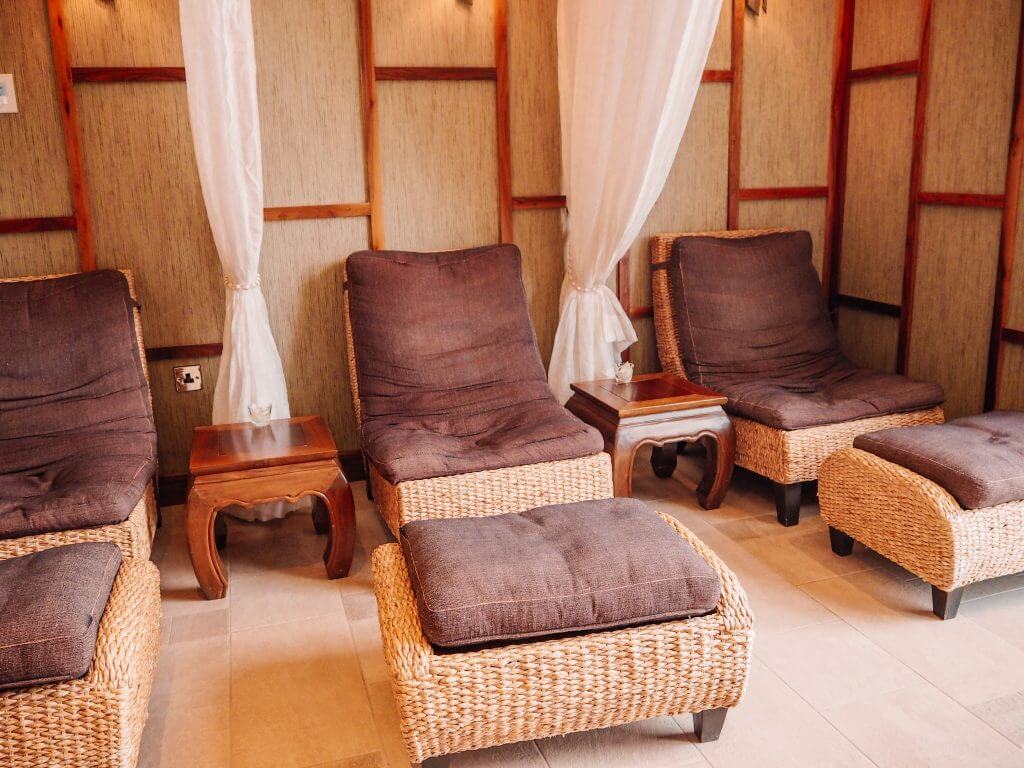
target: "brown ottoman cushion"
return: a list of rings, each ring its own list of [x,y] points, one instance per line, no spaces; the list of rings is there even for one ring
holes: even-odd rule
[[[121,553],[117,546],[108,542],[91,542],[70,545],[41,551],[0,562],[0,690],[45,684],[77,678],[86,674],[92,662],[100,619],[104,613],[113,583],[121,562]]]
[[[401,539],[425,636],[436,646],[453,647],[635,625],[705,614],[716,608],[721,587],[717,574],[684,539],[644,503],[627,497],[542,507],[525,512],[486,517],[424,520],[407,523],[401,530]]]
[[[978,509],[1024,499],[1024,413],[1015,411],[993,411],[988,413],[956,419],[941,425],[927,425],[883,430],[857,436],[853,447],[864,450],[928,478],[948,491],[964,509]]]

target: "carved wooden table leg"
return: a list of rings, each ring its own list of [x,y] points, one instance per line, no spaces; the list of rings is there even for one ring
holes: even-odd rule
[[[652,472],[659,478],[666,478],[671,477],[675,470],[677,465],[677,446],[673,442],[662,446],[654,446],[652,450],[651,459]]]
[[[734,468],[735,446],[735,434],[731,420],[723,413],[719,424],[699,438],[706,451],[704,472],[697,489],[698,502],[705,509],[715,509],[719,507],[730,484]]]
[[[613,492],[615,497],[631,497],[633,466],[636,452],[640,444],[635,438],[631,436],[628,429],[620,429],[616,431],[615,437],[610,449],[612,461],[613,481]]]
[[[214,523],[218,508],[203,499],[193,486],[188,498],[186,510],[186,533],[190,559],[201,589],[206,599],[219,599],[225,597],[227,586],[227,579],[223,564],[215,545]]]
[[[337,476],[322,498],[326,505],[329,517],[329,539],[323,555],[328,579],[334,579],[346,576],[349,571],[353,557],[355,538],[355,524],[354,501],[350,487],[339,467]]]

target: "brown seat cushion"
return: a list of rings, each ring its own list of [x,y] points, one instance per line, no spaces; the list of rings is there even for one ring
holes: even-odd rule
[[[908,469],[931,480],[948,491],[964,509],[977,509],[1024,499],[1024,413],[1016,411],[993,411],[988,413],[956,419],[941,425],[927,425],[883,430],[857,436],[854,446]]]
[[[444,647],[455,647],[641,624],[705,614],[715,609],[722,588],[716,572],[679,534],[644,503],[627,497],[542,507],[525,512],[485,517],[412,521],[401,528],[401,541],[416,596],[423,631],[432,644]]]
[[[117,546],[108,542],[88,542],[49,549],[0,562],[0,690],[30,686],[73,679],[86,675],[92,662],[100,620],[105,610],[112,586],[121,562],[121,553]]]
[[[504,245],[442,253],[358,252],[348,258],[349,307],[361,405],[363,449],[383,477],[391,483],[587,456],[600,452],[604,443],[598,432],[569,414],[555,399],[548,386],[530,318],[520,274],[520,253],[514,245]]]
[[[779,429],[796,429],[940,405],[944,394],[938,385],[857,367],[841,354],[813,262],[811,241],[808,232],[784,232],[746,238],[680,237],[675,240],[667,267],[670,298],[686,376],[729,397],[728,411]]]
[[[124,274],[106,270],[50,279],[0,283],[0,316],[6,333],[0,335],[0,537],[7,538],[123,521],[136,505],[155,470],[155,432],[133,315],[134,306]]]

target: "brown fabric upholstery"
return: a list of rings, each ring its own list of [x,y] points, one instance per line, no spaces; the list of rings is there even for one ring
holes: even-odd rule
[[[99,271],[58,278],[0,284],[0,318],[5,332],[0,336],[0,537],[9,538],[124,521],[136,505],[155,470],[155,430],[133,317],[134,306],[124,274],[116,271]]]
[[[855,366],[841,354],[813,262],[811,241],[808,232],[784,232],[747,238],[683,237],[676,239],[667,268],[671,299],[686,376],[729,397],[728,411],[779,429],[795,429],[931,407],[942,403],[944,393],[937,385]]]
[[[86,675],[92,662],[100,620],[104,612],[121,560],[120,549],[110,542],[91,542],[70,545],[41,551],[0,562],[0,690],[74,679]]]
[[[361,405],[363,449],[383,477],[391,483],[587,456],[602,451],[603,441],[599,434],[563,409],[549,389],[530,320],[520,273],[520,253],[514,245],[506,245],[440,253],[358,252],[348,258],[349,307]]]
[[[949,492],[964,509],[984,508],[1024,499],[1024,411],[993,411],[988,413],[956,419],[941,425],[931,425],[882,430],[858,436],[854,442],[854,446],[908,469],[931,480]]]
[[[401,528],[401,541],[416,596],[423,632],[435,646],[454,647],[648,623],[703,614],[714,610],[722,588],[715,572],[695,550],[644,503],[627,497],[541,507],[522,513],[483,517],[414,521]]]

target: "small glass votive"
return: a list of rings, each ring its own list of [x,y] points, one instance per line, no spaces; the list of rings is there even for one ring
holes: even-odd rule
[[[249,418],[255,427],[266,427],[271,419],[272,403],[253,403],[248,406]]]

